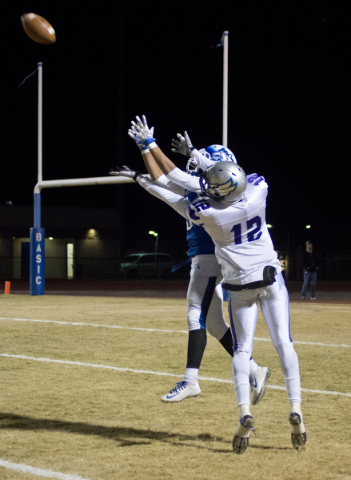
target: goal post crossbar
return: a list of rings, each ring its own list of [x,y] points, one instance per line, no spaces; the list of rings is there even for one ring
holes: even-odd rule
[[[108,184],[129,183],[135,183],[134,180],[126,177],[112,176],[107,176],[105,177],[95,177],[79,178],[69,179],[49,180],[41,181],[36,184],[34,190],[34,194],[40,193],[43,188],[51,188],[62,187],[77,186],[100,185]]]

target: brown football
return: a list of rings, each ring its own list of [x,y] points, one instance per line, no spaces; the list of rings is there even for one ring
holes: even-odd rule
[[[26,13],[21,16],[21,20],[24,30],[29,37],[36,42],[43,44],[54,44],[56,41],[56,36],[55,31],[49,22],[45,19],[39,15],[32,13]]]

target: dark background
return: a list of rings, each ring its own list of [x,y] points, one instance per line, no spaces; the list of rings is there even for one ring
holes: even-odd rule
[[[265,176],[270,188],[267,204],[267,222],[273,225],[271,232],[275,245],[302,245],[308,239],[321,249],[341,248],[348,251],[350,234],[349,201],[349,102],[350,15],[347,2],[305,1],[226,1],[218,2],[132,1],[108,2],[74,1],[47,2],[32,1],[3,2],[1,21],[1,173],[0,204],[12,201],[14,205],[33,204],[33,187],[37,181],[37,73],[19,87],[25,77],[35,70],[39,61],[43,62],[43,180],[107,175],[111,166],[122,164],[142,169],[142,159],[134,143],[127,135],[130,122],[137,115],[146,115],[161,148],[181,168],[185,168],[186,158],[170,152],[171,138],[178,132],[187,130],[194,145],[198,148],[222,142],[222,108],[223,48],[214,48],[220,41],[224,30],[229,30],[229,116],[228,145],[248,174],[256,172]],[[126,222],[124,240],[149,239],[148,230],[158,231],[160,240],[175,240],[185,235],[184,220],[171,209],[135,185],[45,189],[42,194],[42,205],[58,205],[116,207],[124,211]],[[30,11],[47,18],[56,31],[57,43],[50,46],[35,44],[23,31],[19,16]]]

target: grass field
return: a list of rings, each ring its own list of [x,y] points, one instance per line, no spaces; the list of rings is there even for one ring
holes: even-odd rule
[[[230,358],[217,341],[209,337],[200,372],[201,396],[176,404],[164,405],[160,399],[182,376],[185,367],[187,343],[186,302],[180,299],[164,299],[56,296],[0,295],[1,338],[0,359],[1,382],[0,405],[0,479],[32,480],[44,477],[64,480],[167,479],[223,479],[227,478],[262,479],[349,479],[351,475],[351,439],[349,428],[351,421],[351,332],[350,323],[351,305],[291,303],[292,334],[300,363],[304,419],[307,433],[307,445],[303,452],[295,452],[290,443],[289,408],[278,356],[271,343],[261,314],[256,331],[253,356],[260,365],[271,367],[272,375],[264,399],[251,410],[255,420],[256,436],[250,437],[250,447],[243,456],[233,455],[231,442],[236,429],[238,414],[233,390]]]

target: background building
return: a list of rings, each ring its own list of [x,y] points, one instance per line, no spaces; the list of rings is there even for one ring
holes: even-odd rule
[[[143,238],[126,240],[125,232],[128,227],[125,223],[119,210],[114,208],[102,208],[42,206],[41,219],[42,226],[45,230],[45,278],[89,278],[112,279],[121,277],[120,265],[124,257],[131,253],[142,253],[155,252],[155,237],[146,233]],[[33,223],[33,207],[27,206],[15,206],[10,204],[0,206],[0,278],[4,280],[29,278],[30,252],[29,233]],[[157,238],[159,253],[167,253],[173,256],[175,263],[186,258],[187,245],[184,232],[179,232],[179,240],[168,241]]]
[[[118,277],[121,254],[121,236],[122,226],[117,209],[108,208],[50,207],[42,207],[42,225],[45,230],[45,255],[46,261],[45,268],[46,278],[72,278],[86,276]],[[8,278],[29,278],[29,232],[33,224],[33,208],[28,206],[20,206],[6,205],[0,207],[0,276]]]

